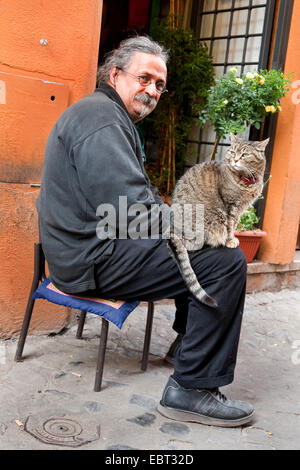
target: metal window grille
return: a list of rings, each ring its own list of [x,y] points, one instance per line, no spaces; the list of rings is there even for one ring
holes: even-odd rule
[[[229,68],[234,66],[241,73],[267,67],[275,5],[275,0],[193,0],[192,26],[198,38],[207,44],[209,53],[213,59],[216,76],[226,73]],[[194,128],[187,143],[189,156],[188,167],[208,159],[215,141],[215,133],[208,124],[204,129]],[[222,159],[229,142],[225,139],[220,141],[217,159]],[[244,137],[248,139],[249,129]]]

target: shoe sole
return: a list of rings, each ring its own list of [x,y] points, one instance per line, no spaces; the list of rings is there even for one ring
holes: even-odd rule
[[[239,419],[229,420],[224,419],[214,418],[196,413],[186,411],[178,410],[164,406],[163,407],[160,403],[157,408],[158,412],[164,416],[171,419],[178,421],[191,422],[195,422],[201,424],[217,426],[224,427],[236,427],[244,425],[248,423],[253,420],[254,414],[254,410],[251,414]]]

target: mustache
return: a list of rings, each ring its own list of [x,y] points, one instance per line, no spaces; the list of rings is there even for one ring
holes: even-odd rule
[[[149,96],[145,94],[140,93],[135,96],[135,99],[142,102],[142,103],[147,105],[151,107],[155,107],[156,106],[156,102],[155,98]]]

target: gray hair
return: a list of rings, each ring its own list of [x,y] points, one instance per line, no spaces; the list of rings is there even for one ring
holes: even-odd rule
[[[148,36],[137,36],[121,41],[121,42],[118,48],[108,53],[105,57],[105,62],[98,68],[97,83],[99,84],[104,82],[106,83],[109,79],[111,68],[115,66],[121,69],[126,69],[131,63],[133,55],[137,52],[141,52],[151,54],[158,56],[167,64],[169,53],[163,46],[149,38]]]

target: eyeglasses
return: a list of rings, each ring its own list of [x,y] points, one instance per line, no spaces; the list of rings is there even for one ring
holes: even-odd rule
[[[155,84],[156,92],[160,94],[162,94],[169,91],[166,88],[165,83],[161,81],[155,82],[153,80],[149,75],[143,75],[137,76],[126,71],[120,68],[118,69],[122,71],[122,72],[138,80],[141,86],[146,87],[153,83]]]

